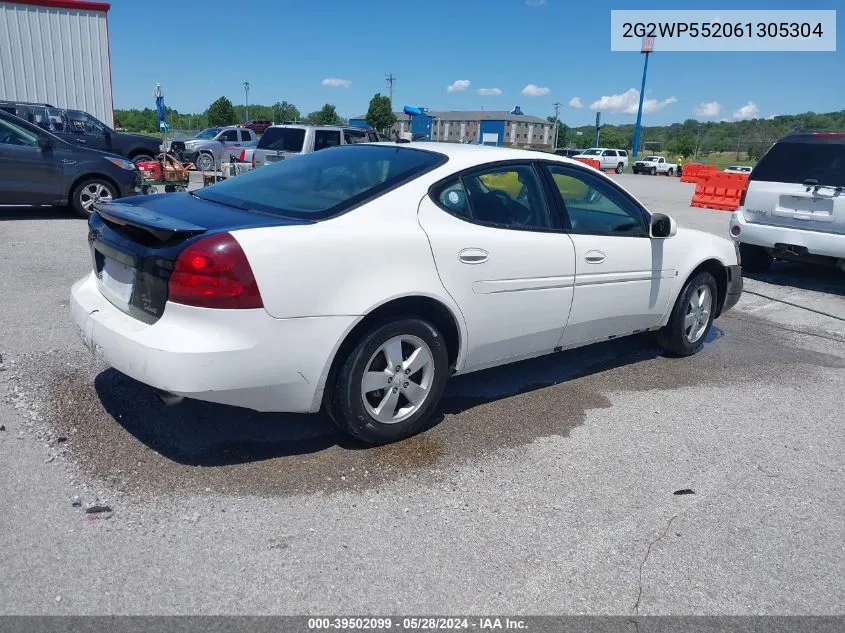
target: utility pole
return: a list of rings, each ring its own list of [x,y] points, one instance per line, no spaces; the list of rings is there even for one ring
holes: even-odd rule
[[[249,122],[249,106],[248,97],[250,85],[248,81],[244,81],[243,84],[245,92],[245,107],[246,121]]]
[[[391,73],[386,75],[386,80],[388,84],[389,90],[389,96],[392,106],[393,100],[393,86],[397,78]]]
[[[654,37],[644,37],[641,49],[641,52],[645,57],[641,88],[639,98],[639,103],[632,152],[633,157],[636,158],[638,154],[640,137],[642,113],[649,56],[653,52],[654,44]]]
[[[559,118],[560,102],[553,103],[555,114],[555,125],[554,132],[553,151],[557,149],[558,144],[559,122]]]

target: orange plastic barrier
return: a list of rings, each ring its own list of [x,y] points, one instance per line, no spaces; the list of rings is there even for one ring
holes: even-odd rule
[[[599,160],[579,157],[576,157],[575,160],[591,166],[599,170],[601,164]]]
[[[681,178],[681,182],[690,183],[697,183],[700,177],[714,174],[719,172],[715,165],[694,163],[687,163],[683,168]]]
[[[738,208],[740,197],[746,185],[748,178],[748,174],[718,173],[720,172],[700,174],[690,206],[729,211],[734,211]]]

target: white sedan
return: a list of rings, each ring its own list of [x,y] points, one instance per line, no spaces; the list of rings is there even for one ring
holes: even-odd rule
[[[714,319],[737,303],[743,288],[736,249],[730,240],[679,227],[668,215],[650,212],[635,197],[597,170],[568,158],[522,150],[427,142],[363,144],[331,148],[272,165],[194,192],[134,197],[98,207],[89,222],[93,270],[72,287],[72,315],[86,344],[114,368],[152,387],[167,399],[192,398],[264,411],[327,412],[342,429],[373,445],[403,439],[426,427],[451,376],[646,331],[656,331],[659,343],[672,354],[688,356],[700,349]]]

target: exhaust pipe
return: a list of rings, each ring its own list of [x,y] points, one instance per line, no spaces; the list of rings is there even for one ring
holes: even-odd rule
[[[165,406],[174,406],[180,404],[184,399],[184,397],[166,391],[155,389],[154,392],[156,396]]]

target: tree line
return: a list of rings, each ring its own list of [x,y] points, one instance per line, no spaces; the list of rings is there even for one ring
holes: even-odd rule
[[[166,108],[166,121],[171,129],[197,130],[213,127],[239,124],[252,120],[269,120],[275,122],[300,122],[318,125],[339,125],[348,123],[347,119],[339,115],[334,104],[326,104],[319,110],[303,115],[296,106],[286,101],[277,102],[271,105],[251,104],[247,105],[235,105],[227,97],[220,97],[210,105],[208,109],[201,113],[184,113],[172,108]],[[114,111],[116,127],[138,133],[156,133],[159,129],[158,115],[156,110],[152,108],[142,109],[118,109]],[[368,123],[378,130],[386,131],[395,121],[389,97],[377,93],[371,100],[367,116]]]

